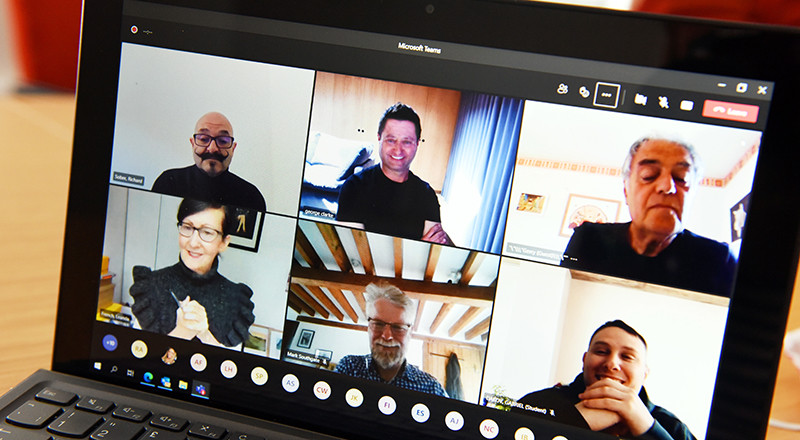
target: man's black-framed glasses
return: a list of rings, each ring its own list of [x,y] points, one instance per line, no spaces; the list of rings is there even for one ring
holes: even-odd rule
[[[368,324],[370,329],[379,333],[383,332],[388,325],[391,329],[391,331],[394,335],[401,336],[405,335],[410,329],[411,325],[409,324],[403,324],[389,323],[372,318],[368,318]]]
[[[233,136],[224,135],[216,136],[212,136],[207,134],[201,133],[197,133],[193,135],[193,138],[196,146],[206,148],[214,141],[219,149],[228,149],[232,147],[234,140]]]
[[[214,241],[218,237],[222,235],[221,232],[211,228],[205,227],[198,228],[184,222],[178,222],[177,224],[180,235],[184,237],[189,238],[193,235],[194,231],[197,231],[201,240],[205,242],[210,243]]]

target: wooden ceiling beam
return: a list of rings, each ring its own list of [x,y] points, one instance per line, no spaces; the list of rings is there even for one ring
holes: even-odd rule
[[[366,317],[366,300],[365,300],[363,287],[360,289],[349,289],[354,296],[362,312]]]
[[[435,333],[438,328],[447,316],[454,305],[453,303],[443,303],[439,311],[433,321],[428,332],[432,334]]]
[[[327,320],[305,316],[299,316],[296,321],[309,323],[317,325],[350,330],[362,331],[367,332],[369,327],[364,325],[359,325]],[[412,339],[435,343],[455,347],[466,347],[481,350],[485,350],[485,344],[477,344],[468,342],[456,341],[449,339],[426,335],[417,335],[412,333]]]
[[[301,299],[317,313],[327,319],[331,314],[320,304],[309,295],[303,288],[303,287],[297,284],[291,284],[290,289],[295,295]]]
[[[288,295],[287,301],[291,304],[293,303],[295,306],[300,308],[300,310],[294,309],[299,313],[304,312],[310,316],[314,316],[315,312],[313,308],[307,304],[293,292],[290,291]]]
[[[441,254],[442,246],[432,244],[430,247],[424,278],[425,281],[432,281],[438,262],[439,258]]]
[[[305,288],[323,305],[327,308],[329,312],[336,316],[339,321],[343,321],[344,315],[335,305],[331,300],[319,286],[314,286],[304,285]]]
[[[289,297],[287,300],[287,306],[291,309],[295,311],[298,315],[302,313],[303,311],[301,307],[299,306],[294,298]]]
[[[491,287],[469,286],[454,284],[402,279],[389,279],[375,276],[307,268],[294,264],[291,271],[292,282],[310,286],[321,286],[330,287],[357,292],[362,292],[369,283],[391,283],[413,298],[437,302],[449,302],[471,306],[484,307],[488,306],[486,302],[494,301],[495,289]]]
[[[355,323],[359,323],[359,318],[355,310],[354,310],[342,291],[340,289],[332,288],[328,288],[328,289],[344,311],[351,319]]]
[[[297,231],[295,243],[295,248],[300,255],[310,267],[317,268],[322,267],[322,262],[318,255],[300,227],[297,227],[296,231]]]
[[[481,308],[477,307],[470,307],[450,328],[448,331],[448,336],[453,337],[467,326],[482,310]]]
[[[418,302],[416,314],[412,329],[413,332],[416,332],[418,330],[422,315],[426,302],[424,299],[420,299]]]
[[[489,316],[465,332],[465,339],[470,340],[480,335],[488,332],[490,326],[491,316]]]
[[[352,267],[340,238],[333,225],[325,223],[316,223],[317,226],[326,244],[334,258],[338,266],[342,272],[352,272]]]
[[[352,229],[352,234],[357,247],[361,263],[366,274],[371,275],[375,275],[374,262],[372,256],[371,249],[366,232],[362,230]]]
[[[403,238],[394,237],[393,242],[394,257],[395,279],[402,279],[403,261]]]
[[[462,275],[459,283],[463,285],[469,285],[472,279],[475,275],[479,269],[486,256],[486,254],[471,250],[461,270]]]

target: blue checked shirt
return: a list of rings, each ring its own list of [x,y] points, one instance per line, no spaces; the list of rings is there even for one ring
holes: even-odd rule
[[[394,378],[388,383],[406,389],[448,397],[447,393],[439,382],[433,376],[406,362]],[[386,383],[380,375],[372,359],[370,354],[361,356],[355,355],[348,355],[342,358],[336,367],[335,372],[344,374],[355,377]]]

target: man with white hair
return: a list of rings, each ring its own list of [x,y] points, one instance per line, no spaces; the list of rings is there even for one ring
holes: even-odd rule
[[[415,316],[415,305],[407,295],[395,286],[370,284],[365,289],[367,321],[371,353],[366,355],[344,355],[334,371],[348,375],[395,385],[402,388],[448,397],[441,384],[431,375],[408,363],[405,358]]]
[[[643,138],[632,145],[622,168],[625,200],[630,212],[631,222],[602,224],[586,222],[576,228],[564,253],[561,265],[569,268],[594,272],[728,297],[731,293],[736,260],[726,244],[697,235],[685,229],[682,222],[685,211],[701,179],[700,162],[696,151],[688,144],[662,138]]]

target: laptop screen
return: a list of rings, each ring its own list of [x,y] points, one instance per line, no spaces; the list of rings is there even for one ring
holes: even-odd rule
[[[382,32],[311,14],[274,12],[127,0],[122,4],[110,158],[98,298],[86,370],[114,383],[349,437],[372,437],[368,429],[445,438],[582,438],[596,431],[631,437],[667,433],[674,438],[706,438],[724,381],[726,330],[741,328],[730,307],[745,307],[755,293],[737,285],[737,269],[746,258],[755,179],[762,172],[760,156],[776,87],[775,76],[735,65],[729,69],[660,61],[678,58],[660,41],[648,59],[633,61],[646,44],[620,55],[541,43],[539,51],[527,49],[526,43],[488,36],[503,29],[481,29],[478,35],[430,31],[436,22],[402,34],[395,25]],[[590,12],[555,6],[538,7],[577,26]],[[456,5],[430,5],[412,15],[434,19]],[[496,4],[499,18],[507,10],[533,15],[537,8]],[[645,414],[605,408],[607,400],[630,403]]]

